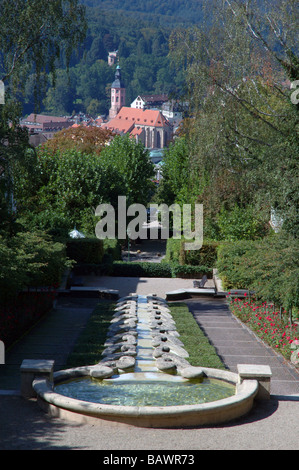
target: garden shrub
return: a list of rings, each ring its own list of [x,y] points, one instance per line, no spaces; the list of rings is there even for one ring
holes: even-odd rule
[[[244,262],[243,256],[249,253],[250,249],[254,250],[254,242],[241,240],[241,241],[232,243],[226,242],[220,244],[218,248],[218,259],[216,264],[218,271],[223,283],[223,287],[228,290],[231,289],[247,289],[250,282],[250,273],[248,269],[242,270]],[[245,268],[247,268],[246,264]]]
[[[102,261],[104,253],[103,241],[99,239],[95,238],[82,238],[80,239],[76,239],[68,240],[66,244],[66,251],[68,258],[77,262],[77,263],[94,264],[100,264]]]
[[[259,298],[264,300],[273,302],[277,305],[283,306],[287,310],[299,307],[299,250],[297,240],[282,232],[256,241],[242,241],[224,244],[219,248],[217,265],[220,276],[226,289],[237,288],[246,288],[254,291]]]
[[[19,293],[9,304],[3,305],[0,306],[0,339],[4,342],[6,349],[16,341],[33,325],[53,308],[53,302],[55,294],[55,291],[50,288],[42,291],[24,292]]]
[[[0,297],[2,305],[12,300],[22,291],[27,288],[32,287],[54,286],[58,284],[65,269],[70,266],[65,253],[64,245],[57,243],[53,243],[52,239],[42,232],[21,232],[10,239],[5,239],[0,237]]]
[[[162,262],[173,264],[171,263],[178,263],[179,261],[181,245],[181,241],[180,239],[176,240],[178,239],[169,238],[168,240],[167,238],[166,249],[166,253],[164,258]]]
[[[121,249],[121,245],[118,239],[104,239],[103,241],[103,245],[104,253],[107,254],[111,255],[112,259],[112,260],[116,261],[117,260],[121,260],[122,251]]]
[[[232,210],[228,210],[222,209],[219,214],[217,220],[220,231],[220,235],[221,239],[232,241],[235,240],[252,240],[260,238],[266,235],[266,230],[265,221],[259,218],[259,216],[254,208],[250,206],[243,208],[237,205],[236,204]]]
[[[64,271],[70,265],[66,258],[64,245],[52,242],[51,238],[40,232],[21,232],[9,239],[0,238],[0,338],[7,347],[15,341],[41,317],[47,313],[53,306],[54,293]]]
[[[207,275],[208,278],[212,278],[212,273],[213,273],[212,269],[208,267],[203,265],[198,266],[184,265],[180,265],[178,264],[172,267],[173,276],[175,277],[182,278],[191,278],[200,279],[204,276],[202,275]]]
[[[180,264],[190,265],[192,266],[203,265],[208,266],[211,268],[215,267],[217,259],[217,249],[220,242],[204,240],[202,247],[198,250],[187,250],[189,251],[184,250],[184,240],[182,240],[180,251]]]
[[[217,258],[217,249],[220,242],[205,240],[200,250],[184,250],[184,244],[189,241],[182,238],[183,239],[173,239],[171,238],[167,240],[166,251],[166,255],[164,259],[164,262],[172,264],[188,265],[193,266],[197,266],[202,265],[211,268],[215,267]]]
[[[172,277],[172,269],[170,265],[165,263],[135,262],[122,262],[118,261],[113,263],[113,276],[134,277],[162,277],[166,278]]]

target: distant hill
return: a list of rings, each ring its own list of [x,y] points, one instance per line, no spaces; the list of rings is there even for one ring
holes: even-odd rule
[[[50,80],[40,112],[61,115],[84,112],[95,116],[108,113],[110,105],[110,87],[114,77],[115,67],[108,67],[108,53],[117,49],[122,72],[122,77],[126,84],[127,106],[140,94],[157,94],[166,93],[170,96],[179,97],[184,95],[185,79],[183,70],[177,70],[171,63],[169,55],[169,37],[174,28],[202,24],[204,8],[208,0],[138,0],[79,0],[85,5],[88,28],[86,39],[71,58],[69,79],[66,75],[66,66],[63,59],[58,65],[56,88],[52,89]],[[29,76],[23,106],[25,115],[33,112],[34,90]]]
[[[167,25],[192,24],[201,22],[203,18],[203,11],[204,5],[208,3],[204,0],[146,0],[148,1],[140,0],[81,0],[81,3],[88,7],[95,8],[99,8],[104,11],[114,11],[129,16],[134,15],[146,21],[154,22],[156,24],[158,23],[165,26]]]

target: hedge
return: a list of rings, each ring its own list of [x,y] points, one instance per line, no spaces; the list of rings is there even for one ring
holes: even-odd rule
[[[217,250],[220,242],[205,240],[202,246],[199,250],[190,250],[188,251],[184,250],[184,241],[182,241],[180,249],[180,264],[186,265],[197,266],[201,265],[208,266],[211,268],[215,267],[217,260]]]
[[[285,308],[286,310],[299,307],[299,252],[298,241],[287,234],[280,233],[255,241],[236,241],[221,245],[219,249],[217,266],[219,274],[224,284],[224,288],[228,290],[232,288],[246,288],[254,291],[259,298],[265,301],[270,301]]]
[[[201,279],[205,275],[212,279],[212,269],[206,266],[172,265],[168,263],[135,262],[113,261],[111,255],[104,254],[102,264],[87,264],[79,263],[72,269],[76,275],[88,275],[92,274],[100,276],[103,275],[118,277],[140,277],[173,278],[177,277],[182,278],[188,278]]]
[[[175,239],[171,238],[167,240],[166,251],[166,255],[164,259],[164,262],[172,264],[176,264],[194,266],[207,266],[211,268],[215,267],[217,259],[217,250],[220,242],[205,240],[200,250],[190,250],[186,251],[184,248],[184,244],[188,241],[184,239]]]
[[[55,295],[55,291],[48,289],[43,289],[45,290],[30,292],[20,292],[9,306],[0,305],[0,338],[4,343],[6,348],[8,348],[16,341],[40,319],[46,315],[53,307],[53,302]]]
[[[107,255],[111,255],[111,256],[114,261],[121,260],[122,252],[121,245],[118,239],[104,239],[103,242],[104,256]]]
[[[139,262],[140,263],[130,262],[132,263],[118,261],[113,263],[113,269],[112,276],[129,277],[150,277],[167,278],[172,277],[172,269],[170,265],[165,263],[161,263]]]
[[[80,239],[71,239],[66,242],[66,251],[68,258],[77,262],[78,263],[95,264],[99,264],[102,262],[104,251],[103,241],[99,239],[95,238],[84,238]]]
[[[213,269],[203,265],[196,266],[184,265],[175,265],[173,266],[172,267],[173,277],[184,278],[189,278],[200,279],[204,276],[202,275],[207,275],[208,278],[212,278],[213,273]]]

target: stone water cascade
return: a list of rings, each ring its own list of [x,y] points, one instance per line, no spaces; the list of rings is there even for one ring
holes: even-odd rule
[[[198,367],[193,367],[187,362],[188,354],[179,338],[175,323],[164,300],[158,298],[154,295],[142,296],[133,294],[129,297],[120,300],[117,305],[116,310],[109,329],[108,336],[103,353],[103,358],[91,375],[98,376],[102,366],[109,367],[118,372],[112,376],[108,374],[112,380],[170,380],[174,381],[185,380],[192,378],[200,378],[203,374],[202,369]]]
[[[53,381],[38,376],[32,383],[33,389],[37,395],[40,406],[52,415],[78,422],[100,422],[104,420],[116,421],[143,427],[157,427],[190,426],[226,422],[246,414],[253,407],[253,401],[258,391],[258,381],[245,378],[241,380],[238,374],[228,371],[192,366],[188,361],[188,354],[181,341],[166,301],[153,294],[145,296],[131,294],[118,301],[108,331],[102,358],[99,364],[58,371],[53,374]],[[141,402],[135,402],[135,392],[138,387],[141,391]],[[186,389],[191,390],[191,402],[186,402]],[[209,388],[213,382],[217,382],[216,395],[212,398],[215,389]],[[127,397],[131,395],[132,388],[134,397],[132,404],[128,404]],[[91,386],[93,396],[87,399],[86,391]],[[206,387],[206,398],[202,401],[202,391]],[[170,398],[173,389],[175,394],[174,405]],[[99,393],[100,387],[104,392],[104,396]],[[197,387],[197,391],[193,392],[193,386]],[[164,395],[164,404],[160,401]],[[152,398],[155,393],[156,401]],[[194,393],[197,398],[194,402]],[[144,395],[147,401],[143,401]]]

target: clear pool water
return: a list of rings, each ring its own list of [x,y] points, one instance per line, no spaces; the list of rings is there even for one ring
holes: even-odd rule
[[[60,384],[55,387],[55,392],[68,397],[89,402],[122,406],[169,406],[192,405],[215,401],[229,397],[235,394],[235,386],[226,382],[215,379],[205,379],[200,382],[191,381],[178,383],[169,381],[155,381],[151,383],[134,381],[122,382],[104,381],[87,377]]]

